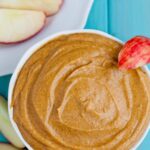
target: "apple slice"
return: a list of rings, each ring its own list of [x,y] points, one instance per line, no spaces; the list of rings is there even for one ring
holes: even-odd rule
[[[0,143],[0,150],[18,150],[20,149],[16,148],[9,144]]]
[[[0,44],[11,44],[21,42],[26,40],[32,37],[42,30],[42,29],[44,26],[46,21],[46,17],[43,12],[37,11],[24,10],[6,9],[0,9]]]
[[[150,38],[149,38],[142,36],[137,36],[133,38],[126,42],[119,54],[118,61],[118,65],[121,70],[135,69],[136,68],[140,67],[149,63],[150,63]]]
[[[3,135],[15,146],[19,148],[23,148],[24,146],[20,139],[18,137],[16,133],[13,128],[9,119],[7,104],[7,102],[1,95],[0,98],[0,130]],[[1,150],[1,147],[0,149]]]
[[[0,8],[8,8],[19,9],[34,10],[42,11],[48,16],[56,13],[60,8],[63,2],[63,0],[0,0]]]

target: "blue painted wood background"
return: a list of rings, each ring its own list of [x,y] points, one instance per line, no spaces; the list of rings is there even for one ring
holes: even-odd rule
[[[124,41],[136,35],[142,35],[149,36],[150,38],[150,0],[94,0],[94,4],[91,11],[86,25],[85,28],[95,29],[104,31],[109,33],[119,38]],[[0,94],[1,94],[7,98],[8,86],[11,75],[6,75],[8,76],[0,77]],[[139,150],[150,150],[150,131],[149,133],[143,142],[138,149]],[[7,142],[7,141],[1,134],[0,136],[0,141],[3,142]]]

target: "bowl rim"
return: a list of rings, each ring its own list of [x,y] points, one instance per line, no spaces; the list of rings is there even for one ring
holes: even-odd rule
[[[8,111],[10,120],[13,127],[18,136],[26,147],[30,150],[34,150],[33,149],[26,141],[23,137],[18,127],[13,118],[13,107],[11,106],[13,91],[19,74],[22,68],[29,58],[38,50],[44,45],[50,41],[62,35],[67,35],[77,33],[91,33],[101,35],[116,41],[122,44],[124,44],[124,42],[113,36],[109,34],[102,31],[90,29],[78,29],[76,30],[68,30],[60,32],[58,32],[47,37],[37,43],[27,50],[20,60],[10,80],[9,86],[8,97]],[[149,125],[140,139],[132,149],[133,150],[134,150],[141,144],[148,133],[148,132],[150,128],[150,122]],[[141,67],[143,71],[147,73],[150,78],[150,72],[147,66],[142,66],[144,67]]]

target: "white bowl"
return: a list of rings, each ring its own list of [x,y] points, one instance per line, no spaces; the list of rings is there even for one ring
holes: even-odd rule
[[[14,87],[18,76],[23,66],[33,53],[35,52],[41,47],[51,40],[61,35],[66,35],[74,33],[93,33],[97,34],[102,35],[109,38],[114,40],[122,44],[125,44],[122,41],[106,33],[101,31],[85,29],[80,29],[82,30],[75,30],[60,32],[52,35],[39,42],[30,48],[24,55],[21,59],[16,68],[11,78],[9,86],[8,102],[8,106],[9,116],[12,124],[16,132],[20,138],[21,140],[24,144],[29,150],[32,150],[31,146],[27,143],[21,134],[21,133],[18,128],[17,125],[13,119],[13,107],[11,107],[11,103],[13,92]],[[150,124],[149,126],[145,132],[142,137],[132,149],[134,150],[141,144],[148,132],[150,127]],[[142,68],[144,72],[145,71],[148,75],[150,78],[150,72],[146,66],[142,67]]]

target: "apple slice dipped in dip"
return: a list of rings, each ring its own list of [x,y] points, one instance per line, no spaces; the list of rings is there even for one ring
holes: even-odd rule
[[[0,8],[6,8],[19,9],[32,10],[43,11],[47,16],[55,14],[60,8],[63,3],[63,0],[0,0]]]
[[[45,24],[46,17],[43,12],[38,11],[24,10],[6,9],[0,9],[0,43],[3,44],[11,44],[21,42],[26,40],[32,37],[42,30]]]
[[[118,61],[119,68],[122,70],[134,69],[142,66],[146,64],[150,63],[150,38],[149,38],[142,36],[137,36],[133,38],[126,42],[119,54]]]

